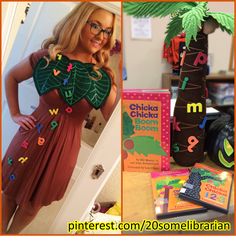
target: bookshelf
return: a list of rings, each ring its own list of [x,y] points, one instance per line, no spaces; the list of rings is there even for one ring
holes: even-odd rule
[[[234,83],[234,75],[233,73],[227,74],[221,74],[213,73],[211,74],[206,76],[206,80],[207,82],[211,81],[216,82],[221,82]],[[172,73],[163,73],[162,76],[162,88],[165,88],[170,89],[172,85],[176,85],[176,83],[178,84],[179,79],[180,81],[180,76],[171,74]]]
[[[234,98],[233,89],[230,87],[234,85],[234,73],[232,72],[227,73],[223,72],[225,73],[213,73],[206,76],[206,84],[208,88],[209,92],[209,98],[207,101],[207,106],[212,107],[220,111],[227,112],[228,108],[234,106],[234,102],[233,101]],[[225,84],[230,84],[229,90],[232,90],[230,96],[229,101],[216,101],[210,94],[210,89],[213,83],[214,86],[214,84],[219,86],[220,83]],[[176,75],[174,75],[171,73],[163,73],[162,76],[162,88],[168,89],[170,90],[172,94],[172,98],[176,98],[176,92],[179,80],[180,80],[180,76]]]

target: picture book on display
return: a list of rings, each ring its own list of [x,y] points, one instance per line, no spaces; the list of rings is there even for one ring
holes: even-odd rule
[[[124,171],[144,172],[165,171],[170,169],[170,98],[170,94],[168,90],[138,90],[132,89],[132,90],[123,90],[122,113],[123,122],[122,120],[122,162]]]
[[[200,163],[196,163],[192,169],[189,177],[187,181],[183,186],[180,191],[180,197],[186,200],[192,201],[196,203],[204,206],[224,213],[228,213],[231,192],[233,179],[233,175],[229,172],[215,169]]]
[[[181,188],[188,178],[189,176],[189,169],[182,169],[178,170],[159,172],[151,172],[152,187],[154,203],[155,214],[157,219],[186,215],[207,211],[207,208],[201,206],[179,198],[179,192]]]

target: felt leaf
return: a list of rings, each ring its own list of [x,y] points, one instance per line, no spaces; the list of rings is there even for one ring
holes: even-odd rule
[[[88,75],[88,71],[84,68],[78,64],[74,64],[73,69],[68,73],[68,71],[66,75],[63,79],[63,80],[67,78],[68,78],[68,83],[65,85],[61,85],[62,88],[60,88],[60,93],[63,98],[70,106],[82,99],[88,92],[91,86],[91,81],[88,81],[90,80],[84,76]],[[67,65],[60,70],[63,71],[67,69]],[[65,58],[63,58],[57,63],[63,62]],[[76,85],[78,81],[79,85]],[[69,63],[68,61],[67,64]]]
[[[201,29],[202,25],[202,21],[204,21],[204,17],[206,16],[206,12],[207,10],[205,1],[198,4],[198,5],[182,15],[181,18],[183,18],[182,23],[183,30],[186,34],[186,38],[185,36],[186,42],[186,46],[188,49],[191,40],[194,39],[196,42],[196,37],[199,30]]]
[[[123,5],[124,12],[135,17],[163,17],[183,9],[189,9],[189,10],[196,6],[197,6],[198,3],[194,2],[124,2]]]
[[[124,146],[124,149],[128,152],[133,154],[135,152],[139,154],[143,154],[143,155],[147,156],[150,154],[154,154],[162,156],[166,156],[167,155],[165,151],[162,148],[159,141],[156,140],[155,141],[153,136],[133,136],[135,137],[130,137],[129,140],[131,140],[133,142],[134,148],[130,149],[126,149]],[[125,139],[124,142],[126,141]]]
[[[222,31],[226,31],[229,34],[233,34],[234,32],[234,15],[226,13],[216,12],[208,12],[208,16],[210,16],[214,18],[219,24]]]
[[[102,74],[103,78],[96,81],[97,80],[92,80],[90,89],[85,97],[93,106],[96,109],[100,108],[108,96],[110,92],[111,88],[111,83],[110,78],[107,73],[103,70],[101,68],[100,73]],[[91,70],[90,74],[91,76],[93,72],[95,72]],[[95,77],[94,75],[93,77]]]
[[[33,76],[35,83],[36,88],[40,96],[46,93],[55,88],[60,87],[63,81],[67,76],[66,69],[66,65],[67,63],[63,61],[51,61],[48,65],[48,60],[45,58],[41,58],[38,62],[34,70]],[[59,75],[55,76],[54,74],[54,70],[59,70],[61,71]]]
[[[182,19],[180,17],[176,16],[177,17],[173,17],[171,21],[168,23],[167,30],[165,33],[167,33],[165,40],[165,43],[167,44],[167,48],[170,44],[170,41],[180,33],[181,33],[183,29],[182,26]]]
[[[103,103],[107,97],[110,92],[111,86],[111,81],[109,76],[104,70],[100,69],[99,71],[102,77],[97,81],[92,79],[91,76],[94,77],[93,64],[88,64],[75,60],[70,60],[68,57],[61,55],[61,58],[59,59],[49,61],[44,57],[40,59],[34,69],[33,76],[36,88],[40,96],[54,89],[58,89],[61,96],[66,103],[71,106],[82,99],[82,98],[86,98],[89,103],[95,108],[98,109]],[[72,65],[70,71],[68,71],[68,66]],[[49,59],[49,55],[47,58]]]
[[[134,126],[133,126],[131,117],[129,116],[127,112],[123,112],[123,126],[122,124],[123,128],[123,139],[129,138],[130,136],[134,134]]]

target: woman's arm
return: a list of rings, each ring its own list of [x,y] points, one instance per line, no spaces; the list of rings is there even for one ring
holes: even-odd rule
[[[105,120],[107,121],[109,118],[114,108],[115,101],[117,96],[117,89],[116,85],[113,84],[111,88],[110,94],[109,95],[105,103],[101,108],[101,113],[102,113]]]
[[[36,120],[33,116],[29,115],[23,115],[20,113],[18,97],[18,84],[23,81],[28,79],[33,76],[32,75],[33,71],[31,66],[30,57],[27,57],[11,69],[7,74],[5,80],[5,86],[6,96],[11,116],[14,122],[18,124],[27,130],[32,128],[36,126],[35,125],[34,121],[36,121]]]

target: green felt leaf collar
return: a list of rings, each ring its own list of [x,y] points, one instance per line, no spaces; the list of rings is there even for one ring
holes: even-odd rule
[[[48,60],[44,57],[39,60],[35,68],[33,73],[33,77],[35,84],[37,90],[40,96],[54,89],[58,89],[61,96],[66,103],[71,106],[78,102],[84,98],[96,109],[100,108],[108,96],[110,92],[111,86],[111,80],[108,74],[102,69],[99,70],[101,77],[97,81],[92,78],[99,76],[93,69],[93,64],[87,63],[83,63],[77,60],[71,60],[67,57],[62,55],[62,57],[48,63]]]

